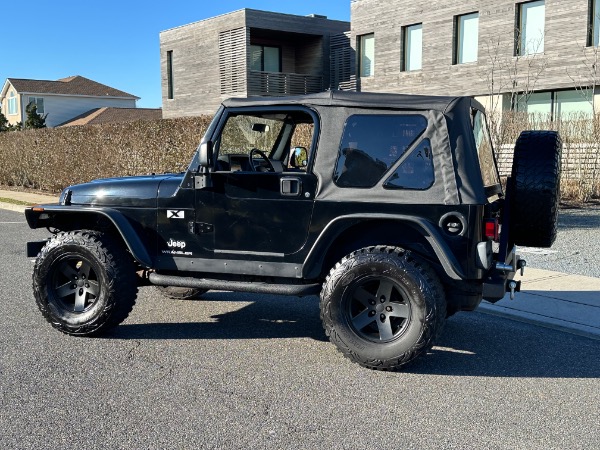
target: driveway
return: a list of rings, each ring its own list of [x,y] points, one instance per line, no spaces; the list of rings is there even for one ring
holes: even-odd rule
[[[439,343],[431,353],[400,373],[371,372],[347,361],[326,340],[319,321],[318,298],[294,298],[210,292],[203,301],[177,301],[164,299],[152,288],[141,289],[137,304],[127,321],[104,338],[72,338],[51,329],[38,312],[30,289],[32,262],[24,256],[25,241],[46,236],[45,230],[29,230],[20,214],[0,210],[0,363],[0,448],[15,449],[130,448],[230,448],[429,449],[452,448],[477,449],[538,449],[595,448],[600,440],[600,341],[474,312],[459,314],[449,320]]]

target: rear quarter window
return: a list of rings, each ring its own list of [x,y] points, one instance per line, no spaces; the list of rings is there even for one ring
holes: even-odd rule
[[[498,193],[493,191],[500,186],[500,180],[488,127],[485,115],[480,110],[473,110],[473,130],[478,156],[483,182],[489,197],[489,194]]]
[[[380,181],[385,173],[396,163],[427,128],[427,120],[424,116],[416,115],[354,115],[349,117],[346,122],[333,178],[338,187],[368,188],[372,187]]]
[[[387,179],[384,188],[389,189],[400,189],[425,190],[431,187],[435,180],[433,157],[429,139],[423,139],[404,161],[400,165],[390,178]]]

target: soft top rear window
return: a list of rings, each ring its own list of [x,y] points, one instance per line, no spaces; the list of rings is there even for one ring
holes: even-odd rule
[[[379,182],[385,173],[396,163],[427,128],[427,120],[424,116],[413,114],[391,115],[353,115],[348,118],[345,125],[333,179],[337,186],[344,187],[367,188],[372,187]]]
[[[473,110],[473,130],[483,181],[487,196],[490,197],[499,193],[500,185],[500,180],[488,127],[485,115],[479,110]]]

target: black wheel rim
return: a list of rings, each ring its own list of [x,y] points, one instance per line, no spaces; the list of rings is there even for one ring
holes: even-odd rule
[[[98,275],[92,264],[86,259],[76,255],[74,256],[66,256],[55,263],[49,283],[48,289],[49,298],[53,300],[56,306],[67,312],[74,313],[82,313],[88,311],[94,305],[100,294],[100,284],[98,280]]]
[[[412,314],[409,297],[404,287],[386,277],[368,277],[354,283],[347,289],[345,297],[345,309],[346,319],[353,331],[360,337],[369,341],[380,343],[390,342],[400,338],[409,326]]]

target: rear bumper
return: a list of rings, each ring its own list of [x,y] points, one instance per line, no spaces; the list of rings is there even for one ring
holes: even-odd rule
[[[483,285],[483,291],[482,296],[484,300],[494,303],[502,299],[507,292],[520,292],[521,281],[513,281],[515,275],[518,269],[523,271],[526,264],[517,253],[516,245],[507,256],[507,260],[503,263],[498,262],[487,277]]]

